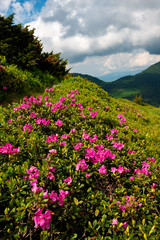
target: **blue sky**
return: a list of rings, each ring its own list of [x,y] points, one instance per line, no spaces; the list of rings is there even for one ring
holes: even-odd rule
[[[15,14],[15,24],[20,23],[29,25],[31,29],[35,28],[35,34],[42,42],[45,51],[61,52],[61,56],[65,59],[68,59],[69,65],[72,69],[71,72],[76,72],[93,75],[105,80],[114,80],[119,77],[128,74],[133,74],[139,72],[160,60],[160,0],[99,0],[44,0],[0,0],[0,14],[7,16],[14,12]]]

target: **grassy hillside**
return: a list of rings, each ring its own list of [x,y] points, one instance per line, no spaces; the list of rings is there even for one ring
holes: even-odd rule
[[[45,93],[36,99],[32,97],[25,97],[22,102],[5,107],[1,106],[0,147],[0,202],[1,206],[0,213],[0,237],[6,239],[106,239],[135,239],[159,239],[160,231],[160,210],[159,205],[160,197],[160,163],[160,152],[158,143],[160,139],[160,110],[153,107],[138,106],[126,100],[117,100],[112,98],[103,90],[95,84],[81,78],[77,77],[65,80],[59,85],[46,89]]]

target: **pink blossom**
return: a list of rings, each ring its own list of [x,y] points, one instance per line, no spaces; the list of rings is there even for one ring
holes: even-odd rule
[[[77,164],[76,165],[76,169],[77,171],[81,169],[83,171],[87,169],[88,167],[88,166],[83,158],[82,160],[79,160],[81,161]]]
[[[53,172],[57,171],[56,170],[56,168],[54,167],[50,167],[50,165],[48,171]]]
[[[155,158],[152,157],[151,159],[149,158],[147,158],[147,160],[153,163],[155,163]]]
[[[106,176],[107,172],[106,168],[103,164],[99,169],[100,170],[98,170],[100,174],[105,174]]]
[[[112,221],[112,225],[117,225],[118,221],[117,217],[116,219],[113,219]]]
[[[67,185],[70,185],[72,182],[72,180],[70,176],[69,177],[63,180],[63,181],[67,183]]]
[[[34,112],[33,112],[30,114],[30,118],[35,118],[36,117],[36,113]]]
[[[45,176],[49,179],[54,181],[55,179],[55,175],[54,177],[53,173],[49,172],[47,176]]]
[[[124,222],[122,226],[125,228],[123,229],[126,229],[128,225],[128,221]]]
[[[92,106],[91,108],[89,105],[88,110],[92,110]]]
[[[138,132],[138,130],[134,128],[133,131],[134,132]]]
[[[27,128],[28,133],[30,133],[31,132],[33,127],[32,128],[32,124],[25,124],[25,126],[23,126],[23,128],[24,132]]]
[[[50,148],[49,153],[53,154],[57,154],[57,150],[55,149],[51,149]]]
[[[93,138],[90,138],[90,142],[94,142],[98,140],[98,139],[97,135],[94,135]]]
[[[122,117],[123,119],[123,115],[122,114],[118,114],[117,118],[121,119]]]
[[[112,134],[117,133],[118,133],[118,130],[116,129],[112,129],[110,130]]]
[[[83,147],[83,143],[78,143],[73,147],[75,150],[79,150],[82,145]]]
[[[41,117],[39,117],[35,120],[36,124],[40,125],[42,121]]]
[[[154,183],[150,186],[153,190],[154,189],[156,184]]]
[[[54,135],[55,134],[51,134],[46,140],[48,142],[56,142],[58,139],[58,134]]]
[[[131,180],[134,180],[134,177],[132,176],[128,178]]]
[[[59,98],[59,100],[60,102],[64,102],[66,98],[63,96]]]
[[[123,212],[125,212],[126,208],[124,205],[119,205],[120,210]]]
[[[76,129],[74,128],[73,129],[72,128],[70,132],[72,133],[75,133],[76,131]]]
[[[117,143],[114,141],[112,141],[113,147],[117,149],[117,150],[121,150],[124,146],[125,145],[119,142]]]
[[[108,110],[109,108],[109,106],[106,106],[105,109]]]
[[[49,199],[53,200],[52,201],[52,203],[56,201],[57,201],[58,195],[59,194],[55,193],[54,189],[49,195]]]
[[[39,208],[35,214],[34,218],[33,219],[35,224],[35,228],[39,227],[38,226],[42,227],[43,230],[47,229],[48,230],[50,228],[51,216],[50,210],[48,210],[44,213],[41,212],[44,210]]]
[[[40,170],[33,166],[32,166],[28,169],[26,169],[27,174],[29,175],[28,178],[30,180],[34,179],[33,178],[37,179],[39,176],[39,174]]]
[[[3,90],[7,90],[7,87],[5,86],[3,86]]]
[[[66,143],[65,141],[61,141],[63,142],[59,142],[60,147],[61,146],[64,145],[65,147]]]
[[[57,199],[59,202],[59,206],[63,205],[65,203],[64,198],[69,195],[69,192],[68,191],[60,190],[60,193]]]
[[[82,139],[86,140],[90,138],[88,134],[84,132],[82,135]]]
[[[10,154],[10,155],[14,153],[19,153],[20,152],[20,148],[14,148],[14,146],[8,143],[7,142],[4,146],[0,146],[0,153],[5,154]]]
[[[42,198],[49,198],[48,190],[47,190],[43,192],[43,194]]]
[[[59,127],[61,127],[63,125],[63,121],[62,121],[58,119],[55,124]]]
[[[99,113],[97,112],[90,112],[91,119],[92,118],[93,118]]]
[[[86,118],[86,117],[82,111],[80,114],[82,118]]]
[[[85,173],[85,175],[88,179],[90,176],[90,174]]]
[[[106,137],[108,141],[113,140],[113,136],[112,135],[108,135],[108,134],[104,137]]]

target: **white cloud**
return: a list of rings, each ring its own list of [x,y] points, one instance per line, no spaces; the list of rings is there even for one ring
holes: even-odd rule
[[[0,0],[0,14],[5,14],[8,10],[10,6],[12,0]]]

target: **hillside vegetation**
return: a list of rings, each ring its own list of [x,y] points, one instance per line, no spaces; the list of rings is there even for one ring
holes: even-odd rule
[[[159,162],[160,152],[158,144],[160,137],[159,127],[153,124],[160,122],[160,114],[159,109],[153,107],[149,109],[144,106],[141,110],[136,105],[126,101],[113,99],[103,90],[87,80],[78,77],[65,80],[59,85],[46,89],[44,94],[37,98],[31,97],[24,97],[23,102],[15,103],[6,107],[1,107],[1,121],[0,134],[1,138],[0,157],[0,201],[1,205],[0,216],[0,236],[4,239],[106,239],[159,239],[160,229],[160,210],[159,205],[160,197],[160,167]]]

